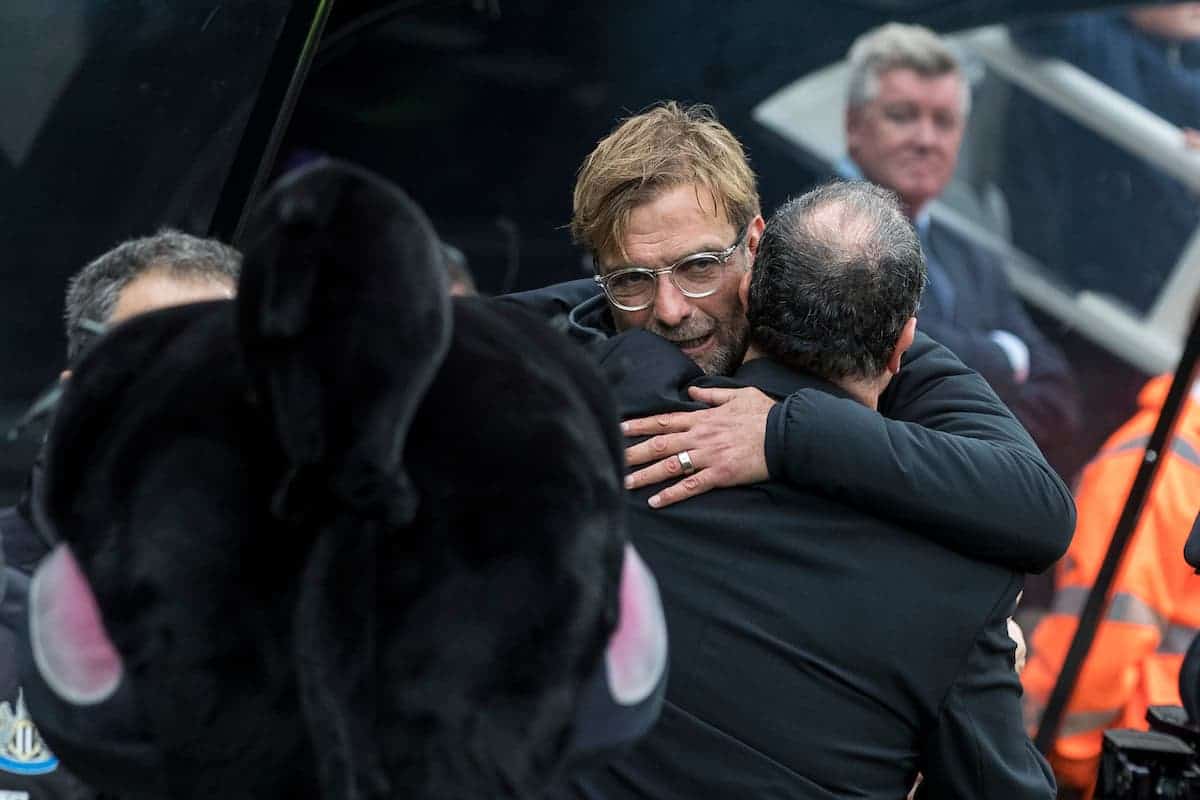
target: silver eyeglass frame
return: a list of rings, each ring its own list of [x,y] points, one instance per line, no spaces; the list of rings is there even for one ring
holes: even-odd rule
[[[745,241],[750,226],[743,226],[730,246],[720,251],[703,251],[687,255],[670,265],[662,268],[654,269],[642,267],[629,267],[617,270],[606,275],[596,275],[592,278],[603,290],[608,301],[618,309],[629,312],[641,311],[653,305],[657,295],[658,276],[667,274],[671,282],[680,293],[691,299],[701,299],[712,295],[718,290],[719,285],[702,292],[687,291],[675,281],[675,270],[680,266],[694,259],[704,257],[714,257],[723,270],[729,259]],[[608,283],[612,278],[633,273],[648,275],[651,279],[652,291],[648,300],[645,304],[629,305],[617,301],[609,291]]]

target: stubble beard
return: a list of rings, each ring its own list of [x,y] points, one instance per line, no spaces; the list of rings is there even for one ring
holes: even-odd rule
[[[728,376],[733,374],[742,363],[748,346],[749,322],[740,314],[733,320],[719,324],[713,333],[716,340],[714,347],[699,359],[695,359],[695,363],[707,376]]]

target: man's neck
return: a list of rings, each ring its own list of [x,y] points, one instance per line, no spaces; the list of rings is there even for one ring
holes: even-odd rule
[[[882,390],[877,381],[847,377],[837,379],[823,378],[834,385],[840,388],[856,400],[872,409],[877,410],[879,396]],[[758,349],[754,344],[750,344],[742,363],[749,362],[759,358],[768,357],[768,354]]]

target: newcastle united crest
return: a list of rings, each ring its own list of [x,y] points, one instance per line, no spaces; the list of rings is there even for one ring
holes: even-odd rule
[[[57,767],[58,760],[42,740],[24,705],[23,695],[18,693],[15,714],[9,702],[0,702],[0,770],[18,774],[29,775],[49,773]]]

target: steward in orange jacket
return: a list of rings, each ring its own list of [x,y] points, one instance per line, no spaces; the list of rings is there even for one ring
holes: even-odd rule
[[[1198,382],[1185,404],[1175,434],[1162,463],[1112,589],[1112,599],[1084,665],[1050,759],[1061,784],[1093,790],[1105,728],[1144,728],[1147,705],[1179,704],[1178,677],[1183,655],[1200,628],[1200,579],[1183,558],[1183,548],[1200,507],[1200,386]],[[1076,496],[1077,524],[1073,543],[1057,568],[1057,588],[1051,610],[1034,631],[1024,680],[1026,725],[1035,727],[1061,668],[1087,595],[1096,577],[1170,385],[1170,375],[1152,379],[1139,394],[1139,412],[1112,436],[1085,470]]]

